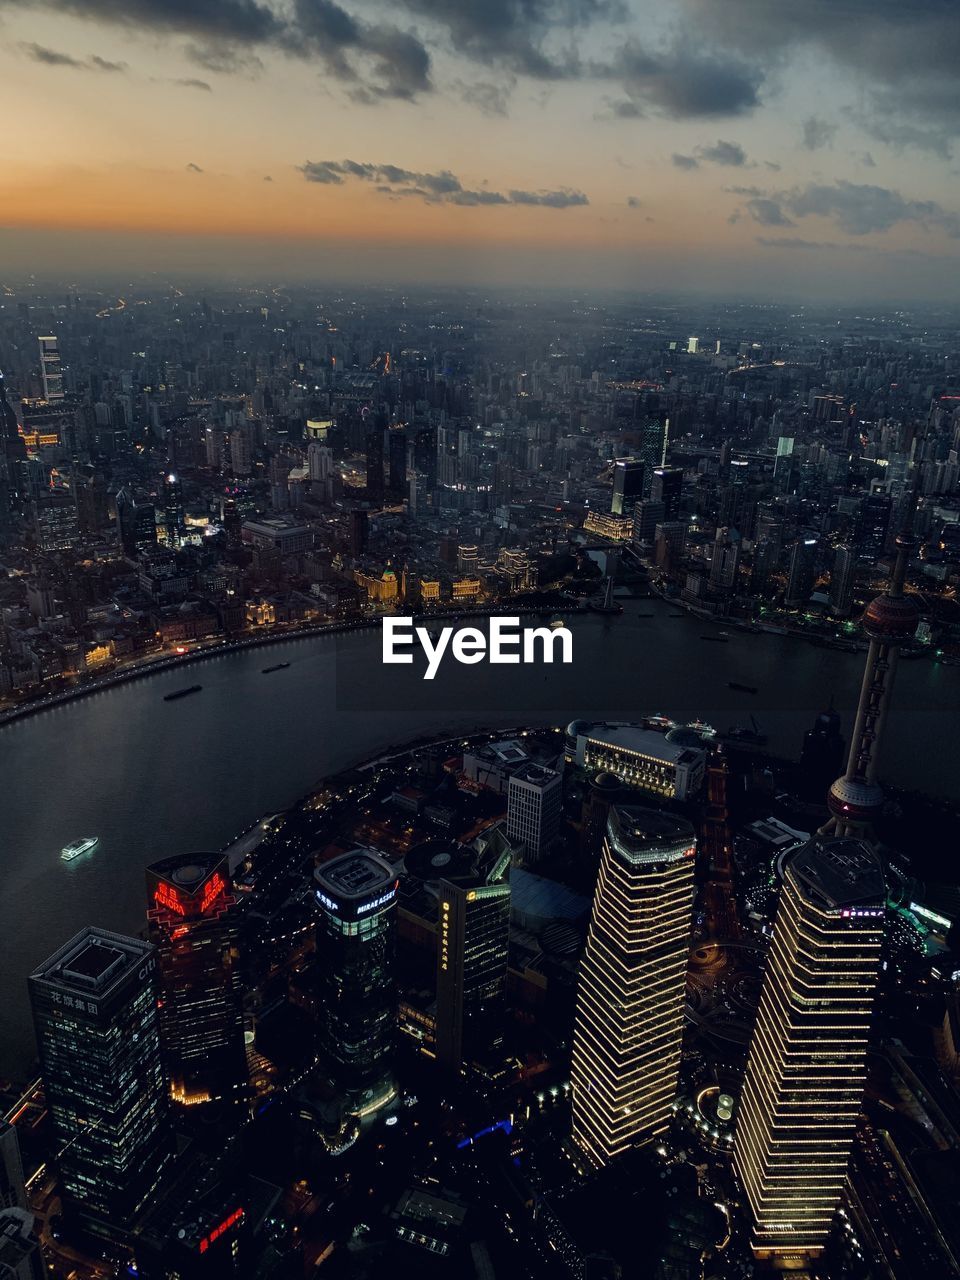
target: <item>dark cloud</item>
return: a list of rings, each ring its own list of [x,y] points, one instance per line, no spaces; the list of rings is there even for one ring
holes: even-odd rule
[[[299,168],[308,182],[329,185],[341,185],[344,181],[344,173],[343,166],[335,162],[324,161],[318,162],[309,161]]]
[[[868,168],[876,168],[876,163],[871,153],[868,151],[862,154],[861,161],[864,166]]]
[[[208,82],[195,78],[176,78],[171,81],[174,85],[185,88],[194,89],[206,92],[212,92],[212,87]]]
[[[106,73],[125,73],[128,69],[127,64],[122,62],[108,60],[96,55],[91,55],[88,61],[89,65],[92,69]]]
[[[466,189],[458,177],[449,170],[430,172],[415,171],[391,164],[376,164],[346,159],[342,161],[310,161],[298,167],[307,181],[323,185],[342,185],[350,179],[371,183],[379,193],[395,198],[416,197],[427,203],[446,203],[465,207],[491,205],[533,205],[561,209],[589,204],[587,196],[581,192],[567,188],[535,191],[511,190],[508,194],[486,189]]]
[[[555,33],[562,36],[600,22],[619,21],[626,12],[618,0],[402,0],[406,8],[417,17],[439,26],[456,51],[477,61],[514,73],[545,80],[561,79],[580,74],[584,68],[566,40],[564,52],[558,51],[552,38]]]
[[[201,167],[191,161],[185,166],[188,171],[199,174],[203,173],[204,171]]]
[[[20,42],[19,49],[32,60],[46,66],[107,73],[122,73],[128,69],[125,63],[110,61],[97,55],[91,55],[85,59],[79,59],[67,54],[33,42]]]
[[[699,161],[693,156],[677,153],[673,153],[671,157],[672,163],[675,167],[685,170],[692,170],[699,168]]]
[[[562,209],[590,204],[586,194],[579,191],[567,189],[549,191],[540,191],[536,192],[519,190],[510,190],[510,203],[526,205],[537,205],[551,208]]]
[[[764,247],[797,250],[831,250],[855,248],[860,246],[851,246],[834,242],[812,241],[796,237],[773,237],[755,236],[755,242]]]
[[[71,56],[35,43],[22,42],[19,47],[23,53],[34,61],[44,65],[77,69],[86,69],[85,63]]]
[[[484,115],[504,117],[507,113],[511,94],[516,82],[514,77],[509,77],[507,81],[501,84],[486,82],[476,82],[470,83],[456,82],[455,86],[464,102],[476,108]]]
[[[642,207],[643,202],[637,196],[628,196],[626,200],[627,207],[635,209]]]
[[[837,125],[812,115],[802,123],[802,144],[807,150],[814,151],[831,146],[838,129]]]
[[[740,144],[719,140],[713,145],[698,148],[698,154],[703,160],[723,166],[742,167],[747,164],[747,156]]]
[[[749,187],[727,187],[725,191],[747,197],[744,208],[754,221],[765,226],[791,226],[808,217],[818,217],[832,222],[836,229],[856,237],[885,232],[900,223],[913,223],[927,230],[943,230],[951,237],[960,238],[960,216],[935,202],[909,199],[896,190],[874,185],[839,180],[831,184],[815,183],[782,191],[766,191]]]
[[[901,222],[914,222],[926,228],[941,228],[953,237],[960,237],[960,217],[934,202],[906,199],[899,191],[873,185],[839,181],[832,185],[814,184],[787,193],[781,198],[794,217],[818,216],[832,220],[840,230],[856,236],[885,231]]]
[[[363,22],[330,0],[294,0],[290,11],[256,0],[121,0],[0,0],[0,8],[45,9],[95,21],[189,38],[186,54],[205,69],[221,72],[257,69],[259,61],[258,53],[271,48],[292,57],[317,60],[327,75],[349,83],[363,100],[410,99],[430,89],[430,56],[419,38],[382,21]]]
[[[486,190],[460,190],[451,195],[446,202],[463,206],[500,205],[511,202],[500,192]]]
[[[185,49],[186,56],[203,69],[216,74],[256,74],[263,70],[263,62],[256,54],[221,45],[199,45],[188,44]]]
[[[858,114],[859,122],[880,140],[894,147],[922,147],[948,157],[953,139],[960,135],[960,7],[952,0],[808,0],[803,3],[771,3],[767,0],[685,0],[689,16],[698,32],[744,57],[782,60],[795,51],[805,48],[826,56],[857,78],[864,103]]]
[[[281,37],[285,24],[273,8],[255,0],[174,0],[2,0],[7,7],[30,9],[41,8],[99,22],[108,22],[136,29],[146,29],[238,44],[266,43]]]
[[[746,205],[747,212],[754,221],[765,226],[780,226],[787,227],[795,225],[792,221],[784,212],[780,201],[766,196],[754,196],[747,200]]]
[[[622,100],[607,100],[606,116],[621,119],[639,119],[644,117],[645,113],[638,102],[627,99]],[[605,113],[599,113],[601,118]]]
[[[760,65],[734,56],[722,56],[709,52],[700,52],[687,41],[678,41],[673,47],[657,50],[645,48],[635,41],[629,41],[621,52],[612,69],[621,79],[628,100],[639,112],[647,108],[659,114],[675,119],[705,118],[744,115],[758,106],[765,72]]]

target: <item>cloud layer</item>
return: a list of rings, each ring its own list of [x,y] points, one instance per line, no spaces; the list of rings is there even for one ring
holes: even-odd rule
[[[371,183],[379,193],[397,198],[416,197],[429,204],[449,204],[469,207],[499,205],[522,205],[561,209],[587,205],[589,201],[583,192],[568,188],[536,191],[513,189],[505,193],[483,187],[478,189],[466,188],[458,177],[448,170],[433,172],[414,171],[393,164],[347,161],[307,161],[299,170],[308,182],[324,185],[343,185],[350,180]]]

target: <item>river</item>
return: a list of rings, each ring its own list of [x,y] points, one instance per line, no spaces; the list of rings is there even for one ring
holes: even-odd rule
[[[546,667],[461,666],[447,662],[434,682],[422,681],[420,668],[382,666],[379,628],[293,640],[274,647],[242,650],[113,687],[0,728],[0,972],[3,976],[0,1075],[25,1076],[35,1053],[25,984],[28,972],[85,924],[136,932],[144,924],[144,865],[164,855],[224,846],[264,813],[288,807],[324,776],[426,732],[610,717],[627,719],[657,710],[676,718],[700,717],[722,729],[755,715],[767,732],[773,753],[796,756],[813,716],[832,696],[849,729],[863,659],[786,637],[734,633],[726,645],[699,638],[718,631],[657,600],[627,602],[624,616],[572,615],[575,664]],[[960,672],[921,660],[901,663],[882,767],[882,775],[901,785],[958,797],[960,785],[954,761]],[[71,865],[59,861],[60,846],[88,833],[100,835],[99,849]],[[168,704],[162,695],[195,682],[203,692]],[[730,680],[759,687],[756,697],[727,688]],[[280,660],[291,665],[266,676],[261,669]]]

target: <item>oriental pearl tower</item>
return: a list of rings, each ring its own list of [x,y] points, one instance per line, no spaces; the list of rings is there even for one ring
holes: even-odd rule
[[[919,620],[919,610],[913,598],[903,593],[909,559],[917,544],[912,532],[917,486],[915,482],[903,531],[896,537],[897,555],[888,590],[872,601],[863,615],[863,627],[870,641],[846,770],[832,785],[828,794],[828,806],[831,816],[820,832],[841,836],[868,836],[883,804],[883,791],[875,779],[886,716],[895,676],[900,647],[913,639]]]

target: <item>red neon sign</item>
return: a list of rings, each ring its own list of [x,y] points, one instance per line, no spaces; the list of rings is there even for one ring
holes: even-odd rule
[[[158,906],[164,907],[181,916],[186,915],[186,909],[177,891],[164,882],[160,882],[155,890],[154,899]]]
[[[197,911],[196,899],[183,894],[162,880],[157,886],[154,893],[154,899],[157,905],[184,917]],[[216,871],[204,886],[199,905],[199,914],[205,913],[227,887],[224,877]]]
[[[231,1213],[216,1227],[206,1236],[201,1240],[198,1247],[201,1254],[206,1252],[212,1244],[234,1225],[243,1218],[245,1211],[241,1206]]]
[[[204,888],[200,907],[201,913],[205,913],[213,902],[226,887],[225,882],[219,872],[215,872],[213,876],[207,882]]]

